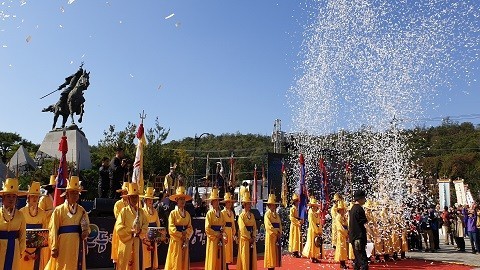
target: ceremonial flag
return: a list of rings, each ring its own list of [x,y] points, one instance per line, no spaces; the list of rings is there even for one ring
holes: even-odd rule
[[[287,196],[288,190],[287,181],[287,177],[285,167],[285,163],[283,159],[282,161],[282,165],[281,169],[282,175],[282,190],[281,195],[282,203],[283,207],[287,207]]]
[[[206,170],[205,175],[206,173],[205,178],[206,182],[205,186],[207,187],[210,185],[208,184],[210,172],[209,161],[209,153],[207,153],[206,162]],[[213,186],[213,182],[212,180],[212,184]]]
[[[300,171],[300,175],[299,184],[300,182],[299,191],[300,198],[299,207],[299,217],[300,219],[304,219],[306,218],[306,214],[307,198],[308,197],[306,185],[305,180],[305,163],[303,154],[299,154]]]
[[[257,200],[257,166],[255,163],[254,172],[253,189],[253,195],[254,205],[256,208]]]
[[[329,205],[329,201],[328,180],[328,176],[326,168],[324,163],[324,159],[320,158],[319,164],[320,174],[321,197],[322,203],[322,219],[324,218],[328,211]]]
[[[137,146],[132,177],[132,183],[137,183],[140,191],[142,195],[144,191],[143,165],[143,157],[144,147],[146,144],[145,133],[144,135],[143,118],[139,126],[136,135],[138,142]]]
[[[264,190],[265,184],[267,180],[265,174],[265,170],[263,164],[262,167],[262,183],[260,195],[260,199],[261,197],[262,201],[265,196],[264,195]],[[268,197],[269,192],[267,191],[267,193],[266,197]],[[271,191],[270,192],[273,192],[271,187]]]
[[[56,185],[54,195],[54,207],[58,206],[64,202],[64,197],[60,196],[64,191],[67,185],[68,173],[68,166],[66,158],[66,154],[68,151],[68,146],[66,132],[64,129],[63,135],[59,143],[59,150],[61,153],[61,157],[56,180]]]
[[[230,185],[234,187],[236,186],[235,176],[234,171],[234,162],[235,162],[233,157],[234,157],[233,153],[231,154],[230,163],[230,176],[229,181],[230,179]],[[233,193],[232,196],[234,195]]]

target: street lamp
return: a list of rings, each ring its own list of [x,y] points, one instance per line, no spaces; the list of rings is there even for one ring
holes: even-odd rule
[[[213,135],[209,133],[204,132],[206,133],[203,133],[198,136],[195,133],[194,142],[194,147],[193,166],[193,181],[195,184],[196,191],[195,192],[195,199],[197,199],[198,195],[198,184],[196,176],[196,160],[198,141],[202,138],[200,137],[206,136]]]

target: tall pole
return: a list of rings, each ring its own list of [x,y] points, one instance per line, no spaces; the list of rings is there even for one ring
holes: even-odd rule
[[[196,190],[195,191],[195,199],[197,199],[198,195],[198,189],[199,185],[196,176],[196,158],[197,152],[198,142],[202,136],[207,136],[212,134],[208,133],[203,133],[199,136],[198,137],[196,133],[194,139],[194,147],[193,166],[193,182]]]

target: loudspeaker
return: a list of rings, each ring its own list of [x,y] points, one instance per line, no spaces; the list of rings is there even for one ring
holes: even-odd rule
[[[256,209],[252,208],[250,211],[254,216],[256,220],[262,220],[262,217],[258,209]]]
[[[95,198],[93,205],[93,208],[98,216],[113,216],[113,209],[116,201],[115,199],[103,198]]]
[[[282,162],[285,158],[285,154],[273,153],[268,153],[267,163],[268,167],[267,179],[268,181],[268,194],[273,191],[278,201],[281,197],[282,181]]]

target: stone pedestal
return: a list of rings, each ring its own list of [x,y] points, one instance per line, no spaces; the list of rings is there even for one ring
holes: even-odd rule
[[[88,141],[85,136],[80,130],[76,129],[66,130],[66,134],[68,146],[68,151],[66,157],[68,162],[74,162],[77,167],[79,163],[79,170],[91,169],[92,165],[90,155],[90,149],[88,143]],[[61,152],[58,150],[60,141],[63,134],[63,130],[54,130],[47,133],[36,155],[37,159],[42,158],[51,157],[59,159],[61,158]]]

